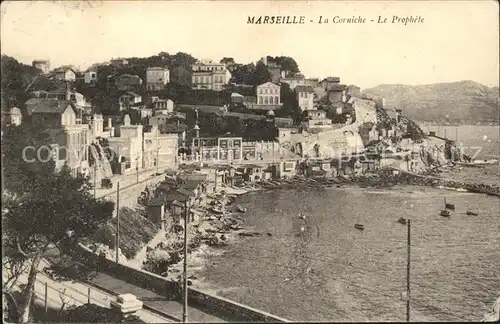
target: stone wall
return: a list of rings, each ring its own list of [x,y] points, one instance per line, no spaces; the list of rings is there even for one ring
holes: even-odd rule
[[[172,300],[181,299],[181,290],[178,283],[174,282],[155,274],[143,270],[137,269],[121,264],[117,264],[111,260],[106,259],[102,260],[89,249],[84,246],[80,245],[76,252],[78,256],[87,261],[87,264],[97,264],[100,260],[100,270],[118,278],[146,289],[151,290]],[[188,303],[206,312],[219,316],[227,317],[228,319],[246,322],[290,322],[287,320],[279,317],[253,308],[227,299],[204,292],[198,289],[188,288]]]

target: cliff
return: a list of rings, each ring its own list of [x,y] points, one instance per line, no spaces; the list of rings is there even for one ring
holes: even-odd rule
[[[490,87],[471,81],[460,81],[458,82],[412,86],[410,85],[392,84],[380,85],[373,88],[364,89],[363,93],[374,98],[385,98],[387,107],[402,109],[405,115],[412,119],[423,121],[446,122],[499,122],[499,91],[498,87]]]

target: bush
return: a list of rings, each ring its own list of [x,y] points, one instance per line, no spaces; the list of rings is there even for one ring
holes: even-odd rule
[[[170,266],[180,261],[181,258],[178,252],[174,251],[168,251],[161,249],[155,249],[147,254],[147,259],[144,264],[143,268],[147,271],[153,272],[153,273],[161,275],[166,275]]]
[[[126,318],[122,318],[120,314],[117,313],[109,308],[103,307],[93,304],[87,304],[68,310],[66,315],[65,322],[72,323],[139,323],[147,323],[143,321],[136,315],[131,315]]]

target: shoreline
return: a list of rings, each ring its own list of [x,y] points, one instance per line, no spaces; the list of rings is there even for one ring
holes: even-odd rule
[[[351,186],[362,188],[387,189],[400,185],[411,185],[431,187],[441,189],[484,194],[500,197],[500,186],[467,183],[448,179],[443,179],[433,173],[429,175],[409,173],[401,170],[385,169],[376,173],[359,176],[347,176],[332,178],[322,176],[314,177],[296,176],[290,179],[264,180],[238,187],[221,187],[218,192],[206,195],[205,203],[198,207],[198,212],[202,212],[202,220],[188,232],[188,242],[191,251],[188,251],[188,284],[198,288],[217,294],[234,288],[217,287],[205,280],[203,273],[207,266],[212,262],[211,258],[225,254],[224,247],[231,245],[241,237],[251,237],[267,235],[271,236],[271,234],[250,229],[244,227],[246,210],[242,209],[236,202],[237,198],[252,192],[282,189],[327,188]],[[181,255],[179,260],[168,265],[168,269],[165,277],[170,280],[179,282],[182,278],[183,268],[183,256]],[[200,243],[193,245],[196,240]]]

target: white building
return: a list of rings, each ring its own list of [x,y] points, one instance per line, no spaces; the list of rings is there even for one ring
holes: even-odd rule
[[[192,85],[193,89],[204,89],[217,91],[221,91],[223,88],[223,86],[229,82],[231,78],[231,73],[227,68],[225,64],[213,62],[212,60],[203,60],[195,62],[192,67]]]
[[[314,96],[314,91],[312,87],[308,86],[299,85],[295,87],[295,92],[297,101],[301,111],[311,110],[315,109],[313,100]]]
[[[76,79],[76,72],[72,69],[68,67],[60,67],[62,68],[55,69],[53,72],[54,75],[56,79],[66,81],[75,81]]]
[[[164,89],[166,85],[170,82],[170,72],[167,68],[161,67],[149,67],[146,71],[146,85],[148,91],[156,91]]]
[[[121,108],[125,109],[137,106],[139,104],[142,102],[142,97],[134,92],[128,91],[127,92],[119,97],[119,104]]]
[[[259,85],[256,90],[257,100],[257,105],[281,105],[280,98],[280,86],[271,82],[266,82],[266,83]]]
[[[85,72],[84,73],[84,81],[86,84],[95,83],[97,80],[97,72],[95,71],[89,70]]]
[[[332,129],[332,120],[326,118],[326,112],[322,110],[307,110],[307,116],[306,120],[302,122],[302,125],[308,132],[313,131],[323,131]]]

